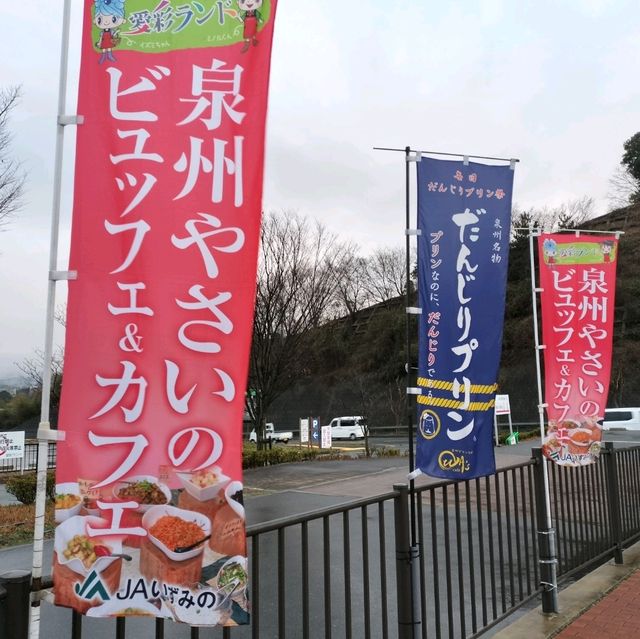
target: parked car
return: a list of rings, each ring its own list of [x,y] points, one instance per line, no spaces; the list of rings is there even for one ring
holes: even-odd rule
[[[634,430],[640,430],[640,408],[606,408],[603,424],[603,430],[617,429]]]
[[[368,432],[368,428],[366,424],[366,418],[363,416],[345,416],[333,418],[330,423],[332,439],[348,439],[352,440],[359,439],[363,439]]]
[[[293,433],[290,431],[275,431],[274,424],[272,423],[266,423],[265,428],[265,435],[266,439],[271,439],[275,441],[280,441],[286,443],[293,438]],[[254,428],[250,433],[249,437],[249,441],[252,442],[257,443],[257,435]]]

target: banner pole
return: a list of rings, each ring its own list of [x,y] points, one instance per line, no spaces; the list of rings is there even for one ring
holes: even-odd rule
[[[543,586],[542,601],[543,613],[558,613],[557,588],[557,578],[555,544],[555,532],[552,526],[548,470],[546,457],[541,452],[540,459],[542,468],[544,501],[544,522],[538,522],[544,524],[544,528],[538,531],[538,537],[540,550],[539,557],[541,581]],[[534,340],[536,355],[536,364],[538,399],[538,408],[540,425],[541,447],[544,442],[545,429],[544,418],[544,408],[540,354],[541,348],[539,334],[537,306],[537,293],[542,291],[536,287],[536,282],[533,238],[540,234],[531,226],[529,232],[530,262],[532,294],[532,308],[534,331]]]
[[[49,262],[49,274],[42,381],[41,416],[38,432],[37,485],[35,512],[32,572],[32,592],[38,593],[40,589],[42,573],[46,500],[46,487],[49,441],[51,440],[50,413],[51,367],[52,357],[56,283],[58,279],[55,274],[57,268],[62,170],[62,159],[64,147],[64,125],[60,118],[65,115],[68,65],[69,23],[71,7],[70,0],[65,0],[63,10],[63,19],[61,45],[55,157]],[[30,610],[30,639],[39,639],[40,615],[39,598],[36,594]]]
[[[411,545],[410,549],[411,595],[411,608],[412,638],[417,639],[421,624],[419,569],[420,548],[417,538],[415,481],[413,475],[409,481],[410,527],[410,535]],[[405,302],[407,310],[411,305],[411,280],[410,231],[411,227],[410,210],[410,157],[411,149],[408,145],[405,149],[405,242],[406,271]],[[413,430],[413,412],[412,395],[407,393],[407,416],[410,472],[413,473],[415,466],[414,435]],[[412,387],[411,370],[411,337],[410,314],[406,312],[406,364],[407,388]]]
[[[406,230],[410,230],[410,164],[409,160],[411,150],[408,145],[405,149],[405,222]],[[407,394],[408,439],[410,472],[413,472],[415,465],[415,454],[414,450],[412,408],[411,395]],[[407,308],[411,306],[410,289],[410,266],[410,236],[407,231],[405,235],[406,280],[405,303]],[[409,495],[410,504],[411,544],[416,545],[416,520],[414,486],[416,482],[411,478]],[[407,388],[411,388],[411,359],[410,355],[411,337],[410,317],[407,312],[406,317],[406,362]]]

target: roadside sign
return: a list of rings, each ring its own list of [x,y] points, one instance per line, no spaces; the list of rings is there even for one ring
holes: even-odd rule
[[[311,418],[311,444],[320,446],[320,418]]]
[[[331,448],[332,444],[332,439],[331,426],[321,426],[321,448]]]
[[[498,416],[507,414],[509,423],[509,431],[510,433],[507,439],[506,443],[510,445],[514,445],[518,442],[518,438],[514,436],[510,407],[509,398],[508,394],[498,395],[495,396],[494,419],[494,433],[495,445],[499,447]]]
[[[309,418],[302,418],[299,420],[300,430],[300,443],[308,443],[309,439]]]
[[[0,432],[0,461],[15,459],[21,459],[24,457],[25,445],[25,431],[20,431],[16,432]]]
[[[506,394],[502,395],[495,395],[495,414],[498,415],[506,414],[510,414],[510,410],[509,395]]]

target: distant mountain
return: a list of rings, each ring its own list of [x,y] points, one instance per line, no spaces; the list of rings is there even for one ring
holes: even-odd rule
[[[27,383],[23,377],[14,376],[12,377],[0,377],[0,391],[5,390],[13,393],[17,390],[26,387]]]

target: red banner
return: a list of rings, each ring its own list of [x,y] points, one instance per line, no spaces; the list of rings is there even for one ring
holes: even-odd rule
[[[94,616],[151,615],[199,625],[234,625],[248,622],[246,541],[242,489],[242,423],[254,305],[262,191],[265,120],[275,0],[188,3],[166,0],[85,0],[78,113],[85,119],[78,127],[70,267],[78,276],[69,285],[64,378],[59,424],[65,439],[58,444],[54,573],[56,603]]]
[[[545,399],[549,421],[542,449],[547,457],[562,465],[576,466],[591,463],[598,457],[601,445],[602,431],[598,421],[603,419],[608,396],[611,362],[616,270],[619,243],[611,236],[604,237],[542,234],[538,241],[540,276],[545,379]]]

